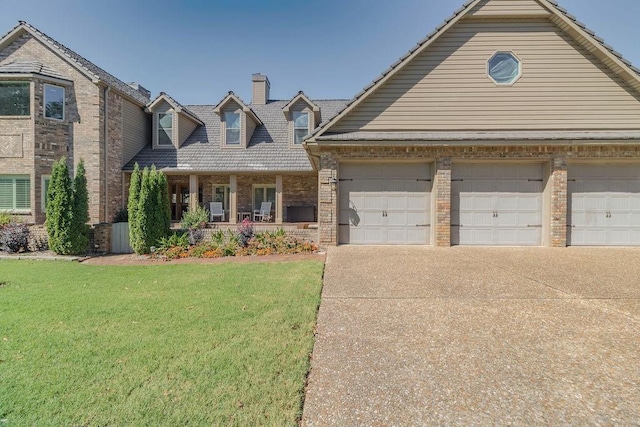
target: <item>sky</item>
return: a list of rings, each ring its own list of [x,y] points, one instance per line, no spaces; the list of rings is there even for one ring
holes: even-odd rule
[[[151,91],[153,98],[162,90],[183,104],[217,104],[230,90],[249,103],[251,99],[251,74],[261,72],[270,78],[272,99],[291,99],[300,89],[313,99],[351,98],[450,16],[465,0],[193,0],[55,0],[0,0],[0,33],[7,33],[21,20],[25,20],[46,34],[75,51],[125,82],[136,81]],[[560,4],[634,64],[640,67],[640,28],[637,19],[640,14],[640,0],[558,0]]]

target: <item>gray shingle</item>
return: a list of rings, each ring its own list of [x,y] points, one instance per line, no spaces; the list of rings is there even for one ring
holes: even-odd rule
[[[304,149],[289,147],[288,123],[282,109],[289,101],[270,101],[265,105],[248,105],[264,125],[257,126],[247,148],[221,148],[220,123],[219,116],[213,112],[215,105],[191,105],[186,107],[203,122],[205,126],[198,126],[179,149],[170,149],[154,150],[148,145],[125,166],[123,170],[132,170],[136,162],[142,167],[154,165],[159,169],[167,171],[206,172],[306,172],[314,170]],[[345,105],[346,100],[313,100],[321,109],[321,121],[326,121]]]
[[[37,61],[14,61],[0,65],[0,74],[35,74],[66,80],[70,80],[70,78],[61,74],[60,72]]]

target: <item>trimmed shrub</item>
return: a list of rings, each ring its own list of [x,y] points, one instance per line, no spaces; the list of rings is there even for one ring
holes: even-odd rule
[[[72,201],[73,196],[72,185],[68,168],[64,157],[59,161],[54,163],[50,183],[47,194],[46,220],[46,224],[49,241],[49,247],[55,252],[59,254],[70,254],[73,250],[74,246],[73,244],[72,229],[74,225]]]
[[[29,234],[29,228],[24,224],[13,222],[6,225],[0,229],[0,249],[4,250],[11,253],[15,253],[28,250]]]
[[[73,222],[72,229],[72,249],[71,253],[76,254],[81,254],[87,251],[89,240],[89,227],[87,223],[89,219],[88,206],[88,196],[87,183],[84,164],[84,160],[80,160],[73,183],[73,195],[72,218]]]
[[[139,197],[141,188],[142,174],[137,163],[135,163],[133,172],[131,176],[129,190],[127,209],[129,222],[129,231],[130,243],[134,250],[141,245],[142,238],[139,226],[139,215],[138,217]]]

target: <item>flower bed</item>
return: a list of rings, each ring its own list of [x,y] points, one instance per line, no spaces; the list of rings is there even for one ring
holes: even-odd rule
[[[172,259],[193,257],[198,258],[216,258],[230,256],[244,256],[311,253],[316,252],[318,248],[315,244],[289,235],[283,230],[254,232],[253,223],[245,219],[236,230],[217,230],[212,233],[209,239],[204,239],[198,228],[179,232],[165,239],[161,239],[156,250],[152,253],[152,257],[170,260]]]

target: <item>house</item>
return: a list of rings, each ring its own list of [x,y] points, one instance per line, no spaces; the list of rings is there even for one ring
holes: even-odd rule
[[[84,159],[88,180],[90,218],[93,223],[108,222],[123,204],[123,182],[121,168],[149,141],[150,121],[144,110],[151,94],[138,84],[126,84],[25,22],[21,22],[0,40],[0,209],[20,215],[25,221],[40,224],[45,220],[45,196],[53,162],[66,155],[72,172],[80,159]]]
[[[341,111],[306,140],[306,148],[319,174],[319,224],[321,245],[345,244],[393,244],[555,246],[578,245],[640,245],[640,78],[637,70],[552,0],[471,0],[385,72]]]
[[[528,246],[607,245],[640,246],[640,72],[552,0],[471,0],[350,101],[309,99],[303,91],[286,100],[270,100],[270,80],[263,74],[252,75],[253,100],[246,102],[230,91],[215,105],[184,105],[164,92],[153,99],[140,85],[124,83],[23,21],[0,41],[0,209],[10,209],[37,223],[43,222],[43,189],[53,161],[66,154],[72,166],[84,157],[90,182],[90,208],[92,222],[109,221],[114,212],[126,204],[128,182],[135,163],[143,167],[154,165],[168,175],[174,221],[186,210],[222,201],[226,223],[233,224],[249,216],[264,201],[271,201],[273,223],[318,222],[318,242],[323,246],[342,244],[495,245]]]

